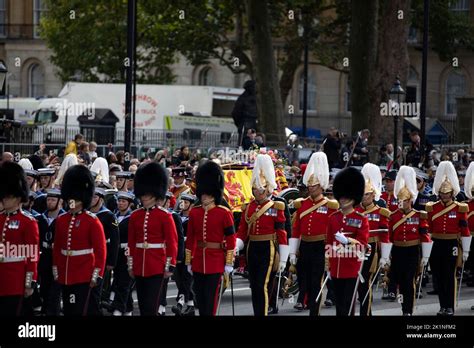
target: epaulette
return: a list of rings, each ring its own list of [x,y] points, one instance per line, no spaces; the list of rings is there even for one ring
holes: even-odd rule
[[[157,206],[157,208],[164,212],[168,214],[171,214],[168,210],[163,207],[159,206]]]
[[[420,215],[420,218],[423,219],[428,219],[428,214],[425,210],[421,210],[419,211]]]
[[[380,215],[384,216],[385,217],[390,217],[391,213],[391,211],[389,209],[385,208],[380,208]]]
[[[425,211],[428,212],[432,212],[433,210],[433,205],[437,203],[438,202],[427,202],[425,206]]]
[[[90,216],[96,219],[98,219],[97,215],[87,210],[85,210],[85,213]]]
[[[333,200],[331,199],[327,201],[327,206],[329,209],[333,209],[335,210],[339,209],[339,204],[337,200]]]
[[[302,203],[305,199],[303,198],[299,198],[293,201],[293,206],[295,209],[299,209],[301,207]]]
[[[456,203],[458,206],[458,212],[462,213],[466,213],[469,212],[469,208],[467,204],[465,203],[456,202]]]
[[[36,221],[35,216],[34,218],[33,214],[29,213],[29,212],[22,209],[20,209],[20,213],[24,216],[28,217],[30,220],[35,221]]]
[[[217,206],[229,212],[232,212],[229,208],[223,205],[219,205]]]
[[[363,217],[366,217],[363,213],[356,211],[355,212],[355,213]]]
[[[274,205],[273,205],[275,209],[280,210],[285,210],[285,203],[278,201],[274,201]]]

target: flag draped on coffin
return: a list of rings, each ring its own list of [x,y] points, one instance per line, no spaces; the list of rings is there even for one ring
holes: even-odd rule
[[[231,207],[232,211],[237,212],[241,212],[241,207],[244,203],[248,203],[253,198],[251,184],[252,170],[244,169],[242,170],[224,170],[225,184],[224,193],[224,197]],[[277,191],[280,191],[288,187],[287,181],[282,171],[276,170]]]

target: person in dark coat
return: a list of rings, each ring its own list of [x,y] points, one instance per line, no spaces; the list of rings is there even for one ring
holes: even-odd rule
[[[235,104],[232,112],[232,116],[235,124],[238,129],[239,137],[239,145],[242,140],[242,134],[245,134],[246,130],[250,128],[256,129],[257,123],[257,113],[256,90],[256,80],[249,80],[245,82],[243,87],[245,90],[243,94],[239,96]]]
[[[340,137],[339,132],[335,127],[331,127],[324,141],[324,152],[326,155],[328,160],[329,168],[339,167],[340,162],[339,161],[340,157],[341,141]]]

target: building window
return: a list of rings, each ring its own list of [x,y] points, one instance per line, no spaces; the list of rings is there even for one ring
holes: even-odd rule
[[[6,24],[7,26],[6,20],[7,16],[6,15],[6,0],[0,0],[0,37],[6,37]]]
[[[39,28],[41,18],[47,10],[46,4],[44,0],[34,0],[33,5],[33,16],[34,34],[34,38],[40,38],[40,26]]]
[[[199,76],[199,85],[208,86],[212,86],[214,82],[214,76],[213,71],[211,67],[205,67],[200,71]]]
[[[461,72],[453,71],[448,75],[446,82],[446,89],[445,93],[446,97],[446,103],[445,111],[446,109],[446,114],[450,115],[456,114],[457,110],[456,105],[456,98],[459,97],[465,96],[466,90],[466,78]]]
[[[346,112],[351,112],[351,97],[350,82],[350,78],[348,77],[346,81],[346,89],[345,102],[345,106]]]
[[[470,0],[459,0],[455,1],[452,1],[449,7],[449,9],[453,12],[457,14],[468,16],[469,16],[470,10]]]
[[[28,74],[28,97],[37,97],[44,96],[44,72],[40,64],[34,63],[29,67]]]
[[[307,89],[308,87],[307,106],[307,111],[316,111],[316,78],[313,72],[309,71],[308,74]],[[304,71],[302,71],[299,78],[299,108],[302,112],[304,108]]]

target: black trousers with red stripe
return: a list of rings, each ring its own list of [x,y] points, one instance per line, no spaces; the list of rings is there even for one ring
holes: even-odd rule
[[[336,303],[336,316],[349,316],[349,312],[357,280],[357,278],[332,278]],[[350,315],[353,316],[355,313],[355,304],[354,302]]]
[[[198,308],[200,316],[211,316],[216,315],[218,301],[222,277],[222,273],[206,274],[195,272],[193,273],[194,281],[193,287],[195,293],[196,305]]]
[[[90,283],[82,283],[71,285],[62,285],[62,290],[63,308],[64,316],[81,316],[85,315],[92,316],[98,316],[103,315],[99,308],[100,294],[100,281],[97,282],[99,283],[95,288],[90,288]]]
[[[159,274],[147,277],[135,276],[138,302],[141,316],[157,316],[160,301],[162,295],[165,290],[163,280],[163,274]]]
[[[391,270],[394,280],[399,286],[402,297],[402,312],[404,313],[413,314],[413,309],[415,294],[415,278],[418,270],[420,253],[420,247],[416,244],[415,246],[405,247],[401,247],[393,246],[391,253],[392,257],[391,264]]]
[[[319,315],[320,307],[322,296],[321,296],[316,304],[316,299],[320,291],[325,267],[325,241],[308,242],[302,241],[300,247],[300,258],[298,262],[302,264],[304,272],[300,275],[299,279],[304,279],[304,283],[307,284],[308,300],[308,305],[310,312],[310,316],[315,316]]]

